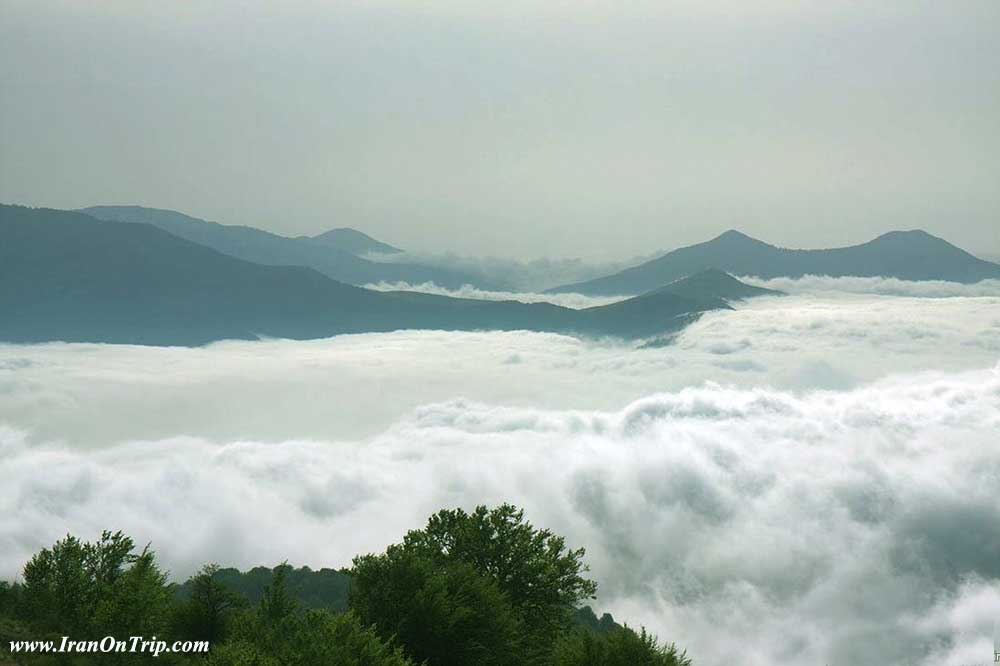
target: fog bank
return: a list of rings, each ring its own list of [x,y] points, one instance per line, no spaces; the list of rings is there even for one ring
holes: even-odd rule
[[[736,652],[750,666],[814,663],[848,664],[915,663],[956,666],[972,655],[989,653],[992,623],[1000,612],[1000,509],[995,500],[1000,477],[1000,369],[905,376],[846,391],[787,392],[706,386],[650,396],[613,411],[558,411],[508,407],[457,400],[421,407],[370,441],[214,441],[189,437],[122,444],[89,453],[8,430],[0,432],[0,504],[14,508],[0,519],[0,575],[13,576],[30,553],[68,531],[90,538],[104,528],[120,528],[153,545],[176,576],[185,576],[209,559],[243,567],[288,561],[313,566],[346,566],[354,553],[379,550],[438,508],[510,501],[524,506],[533,520],[588,548],[587,561],[600,585],[598,606],[680,642],[705,666],[728,663]]]

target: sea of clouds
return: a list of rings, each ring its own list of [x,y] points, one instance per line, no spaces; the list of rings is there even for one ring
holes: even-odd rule
[[[365,288],[380,291],[410,291],[435,294],[459,298],[483,300],[514,300],[527,303],[547,302],[569,308],[578,309],[605,305],[622,300],[625,296],[591,296],[575,293],[552,294],[520,291],[494,291],[479,289],[468,284],[458,289],[450,289],[441,287],[432,282],[415,284],[404,282],[383,282],[364,284]]]
[[[806,294],[827,294],[848,293],[930,298],[967,297],[993,297],[1000,296],[1000,280],[990,279],[971,284],[967,284],[937,280],[919,281],[907,281],[894,278],[872,277],[842,277],[836,278],[809,275],[801,278],[784,278],[762,279],[751,276],[744,276],[739,278],[748,283],[789,293]]]
[[[583,545],[600,591],[594,606],[686,646],[698,665],[911,664],[955,666],[989,662],[1000,603],[1000,293],[967,291],[886,295],[894,286],[833,289],[806,279],[782,285],[788,296],[759,298],[702,318],[666,347],[649,348],[547,334],[402,332],[307,341],[226,342],[195,349],[63,344],[0,347],[0,506],[13,509],[0,512],[0,577],[13,577],[30,554],[68,531],[90,539],[105,528],[121,529],[154,546],[177,578],[209,560],[244,567],[281,562],[340,567],[355,553],[381,550],[438,508],[510,501],[525,507],[531,520],[566,535],[571,546]]]
[[[479,257],[446,253],[420,253],[404,252],[389,254],[372,254],[365,257],[371,260],[390,263],[413,263],[458,271],[494,285],[524,292],[549,288],[605,276],[645,262],[664,253],[659,252],[622,261],[594,261],[575,258],[542,258],[527,260],[497,257]]]

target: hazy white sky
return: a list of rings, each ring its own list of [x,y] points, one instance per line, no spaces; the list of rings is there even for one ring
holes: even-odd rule
[[[0,201],[61,207],[127,202],[169,208],[224,222],[249,224],[288,234],[314,233],[332,226],[354,226],[406,249],[520,256],[626,257],[701,240],[732,226],[789,247],[860,242],[891,228],[924,228],[978,253],[1000,255],[1000,4],[994,0],[879,3],[777,0],[706,2],[338,2],[67,2],[4,0],[0,6]]]

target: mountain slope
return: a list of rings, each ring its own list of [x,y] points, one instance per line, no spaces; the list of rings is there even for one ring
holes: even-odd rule
[[[753,286],[745,283],[719,269],[711,268],[677,280],[655,290],[651,294],[666,292],[691,299],[702,298],[716,298],[728,301],[738,301],[759,296],[780,295],[784,292]]]
[[[808,274],[835,276],[880,276],[911,280],[943,280],[970,283],[990,278],[1000,278],[1000,266],[981,260],[941,239],[921,231],[892,231],[864,244],[841,248],[817,250],[795,250],[779,248],[734,231],[728,231],[710,241],[678,249],[651,261],[606,277],[555,288],[552,293],[573,292],[594,295],[624,295],[642,293],[685,276],[710,268],[715,268],[737,275],[751,275],[763,278],[798,277]]]
[[[597,308],[575,310],[544,303],[458,299],[423,293],[372,291],[337,282],[313,270],[294,266],[265,266],[237,259],[168,233],[152,225],[103,221],[77,212],[0,205],[0,331],[0,340],[10,342],[74,341],[174,345],[196,345],[223,339],[252,339],[263,336],[303,339],[351,333],[414,329],[469,330],[525,330],[633,338],[675,330],[698,313],[729,306],[718,297],[664,291]]]
[[[311,237],[314,241],[320,242],[361,257],[370,254],[398,254],[404,252],[395,247],[379,241],[355,229],[345,227],[331,230]]]
[[[447,288],[458,288],[466,284],[488,289],[496,287],[473,276],[438,268],[412,264],[371,262],[328,243],[307,237],[288,238],[247,226],[224,225],[195,218],[173,211],[133,206],[94,206],[78,211],[96,218],[108,221],[150,224],[181,238],[197,243],[234,257],[255,263],[276,266],[302,266],[314,269],[333,279],[355,285],[382,282],[406,282],[416,284],[431,282]]]
[[[341,315],[365,309],[371,302],[368,291],[333,281],[312,270],[299,267],[267,267],[235,259],[148,225],[99,221],[80,213],[3,206],[0,210],[0,231],[5,241],[0,248],[0,338],[9,341],[52,340],[130,342],[153,344],[198,344],[224,338],[255,338],[257,333],[300,338],[343,327]]]

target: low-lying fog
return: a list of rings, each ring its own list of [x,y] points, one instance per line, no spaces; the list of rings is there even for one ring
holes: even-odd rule
[[[546,334],[403,332],[307,341],[226,342],[196,349],[85,345],[0,346],[0,506],[14,509],[0,513],[0,577],[14,577],[29,554],[69,531],[90,539],[103,528],[122,529],[153,546],[178,578],[209,560],[244,567],[283,561],[318,566],[346,566],[354,553],[382,549],[439,507],[512,501],[525,507],[533,521],[567,535],[570,545],[583,545],[600,590],[595,607],[683,644],[700,666],[739,662],[757,665],[916,663],[935,666],[985,662],[1000,611],[1000,286],[807,278],[760,283],[789,292],[706,315],[666,347],[648,348]]]

